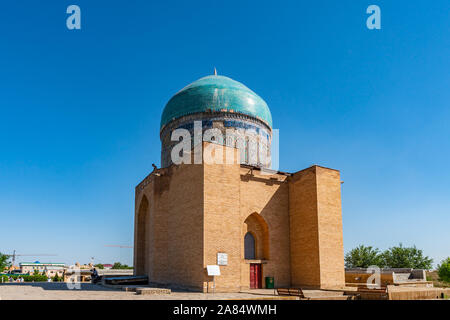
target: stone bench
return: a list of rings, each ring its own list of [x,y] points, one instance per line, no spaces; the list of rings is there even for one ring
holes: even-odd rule
[[[301,298],[305,298],[302,289],[298,288],[276,288],[278,295],[283,296],[297,296]]]

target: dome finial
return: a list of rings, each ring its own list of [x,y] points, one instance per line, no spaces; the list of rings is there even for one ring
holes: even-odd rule
[[[215,66],[214,69],[214,75],[217,76],[217,71]]]

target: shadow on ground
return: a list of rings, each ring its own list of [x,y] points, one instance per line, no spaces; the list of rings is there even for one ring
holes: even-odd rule
[[[117,289],[104,287],[105,286],[89,283],[80,283],[80,289],[69,289],[71,288],[75,288],[64,282],[25,282],[23,283],[0,283],[0,287],[3,286],[28,286],[41,288],[44,290],[68,290],[66,291],[72,290],[95,291],[117,291]]]

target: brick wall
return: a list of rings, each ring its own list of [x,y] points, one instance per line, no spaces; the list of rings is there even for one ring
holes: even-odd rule
[[[202,291],[212,284],[212,278],[207,276],[206,265],[217,264],[217,252],[228,253],[228,265],[221,267],[221,276],[216,277],[216,291],[231,292],[249,287],[249,261],[244,260],[244,237],[247,231],[251,231],[256,235],[257,259],[262,265],[262,284],[266,276],[274,277],[276,287],[305,286],[328,288],[344,286],[344,269],[340,189],[340,177],[338,171],[315,166],[296,173],[290,177],[281,173],[265,175],[258,170],[235,164],[210,164],[173,166],[158,170],[143,181],[136,189],[135,236],[135,265],[139,268],[136,256],[144,244],[146,249],[144,269],[152,282],[176,285]],[[144,195],[148,199],[147,218],[138,217]],[[139,224],[145,221],[145,244],[139,243],[142,237],[138,237]],[[238,149],[231,148],[237,160],[239,158]]]
[[[345,284],[345,273],[343,243],[343,234],[341,200],[341,184],[339,171],[320,167],[316,167],[317,191],[319,231],[320,274],[322,288],[342,288]]]
[[[321,288],[342,288],[345,284],[342,224],[340,184],[340,176],[338,171],[317,166],[312,167],[298,172],[291,177],[289,186],[291,258],[291,273],[293,286],[305,286]]]
[[[159,170],[159,176],[153,175],[149,184],[147,184],[142,192],[148,199],[151,205],[149,206],[147,230],[148,248],[146,258],[149,262],[147,266],[147,273],[151,282],[166,284],[174,284],[185,287],[201,290],[203,277],[203,165],[181,165]]]
[[[251,170],[245,166],[240,169],[240,208],[241,216],[240,223],[242,231],[240,238],[241,240],[241,267],[242,271],[241,288],[249,288],[250,284],[249,273],[249,264],[244,259],[244,244],[243,240],[247,229],[245,225],[245,221],[250,215],[255,214],[259,215],[267,224],[268,228],[268,255],[265,262],[262,266],[262,281],[264,287],[264,277],[269,276],[275,277],[275,286],[289,286],[290,282],[289,228],[289,209],[288,211],[289,199],[287,177],[281,174],[264,175],[258,170]],[[257,252],[262,243],[258,244],[258,238],[257,241]]]
[[[239,185],[239,178],[240,166],[235,160],[232,164],[214,165],[204,164],[204,212],[204,269],[208,265],[213,265],[217,264],[217,253],[228,253],[228,265],[220,267],[221,271],[221,275],[216,277],[215,281],[216,285],[216,292],[234,292],[239,291],[240,287],[241,231],[239,209],[240,204]],[[205,272],[205,281],[204,285],[212,285],[212,277],[207,277]],[[238,159],[239,153],[237,149],[232,148],[234,158]],[[213,145],[214,148],[220,149],[225,147],[218,145]],[[225,152],[221,152],[225,156]]]
[[[290,242],[291,264],[291,285],[295,287],[311,286],[312,287],[320,287],[319,236],[318,229],[316,179],[315,168],[310,168],[296,173],[290,178],[289,185],[289,200],[290,222]]]

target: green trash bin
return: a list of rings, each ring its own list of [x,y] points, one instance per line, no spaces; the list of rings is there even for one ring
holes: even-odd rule
[[[265,277],[265,281],[266,289],[273,289],[274,287],[274,277]]]

